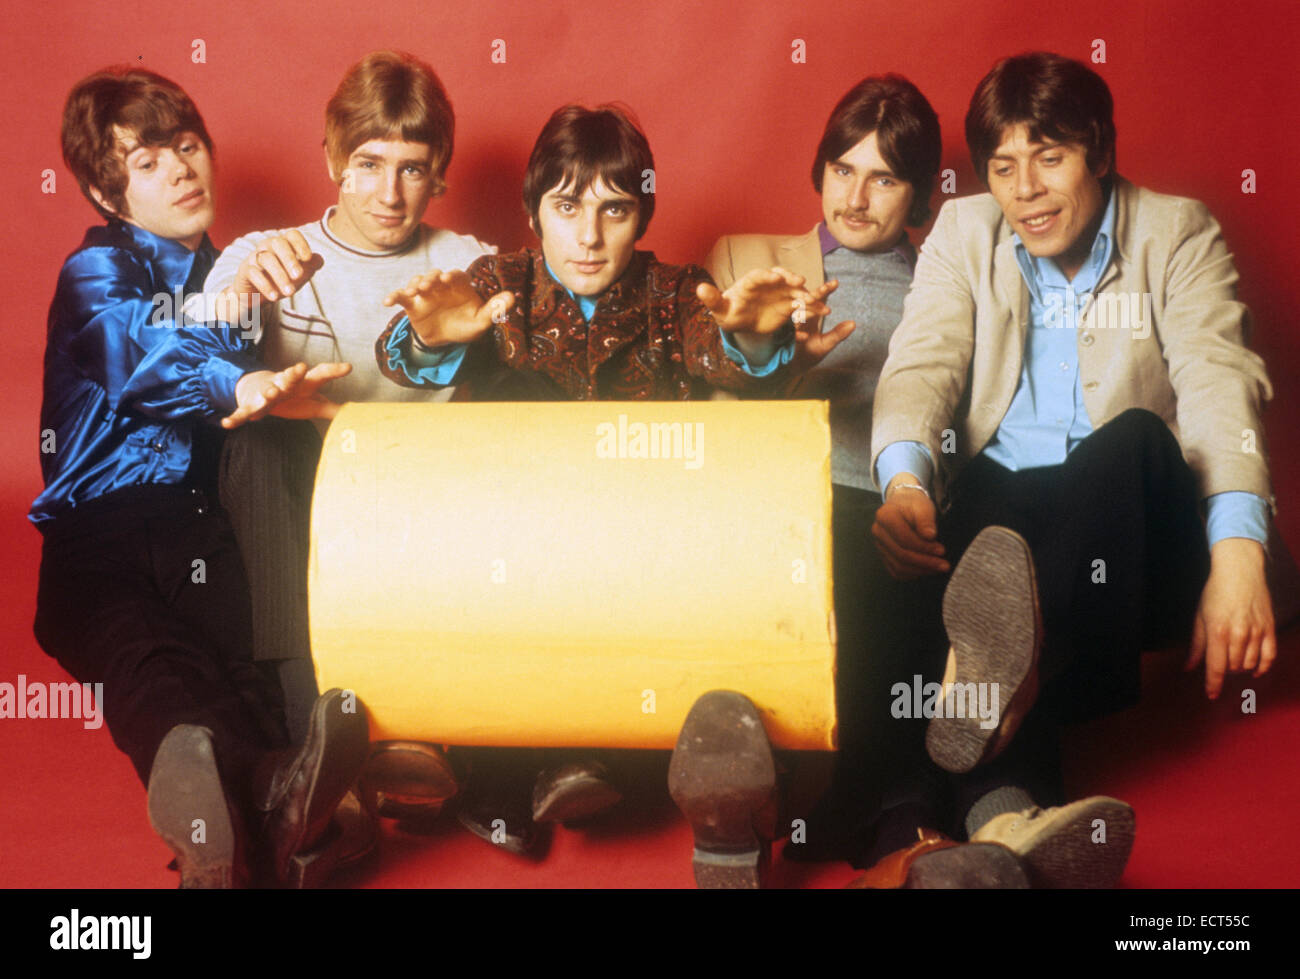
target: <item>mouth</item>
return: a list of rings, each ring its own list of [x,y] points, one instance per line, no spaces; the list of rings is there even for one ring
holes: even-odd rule
[[[193,209],[200,205],[206,197],[206,191],[197,188],[174,202],[174,206],[180,207],[188,209]]]
[[[1042,234],[1051,228],[1060,213],[1058,210],[1052,212],[1040,213],[1028,216],[1022,216],[1019,220],[1020,226],[1031,234]]]
[[[393,228],[400,227],[404,222],[406,218],[402,215],[392,215],[370,214],[371,218],[382,227]]]
[[[847,226],[854,229],[864,229],[876,223],[864,215],[855,215],[841,211],[840,220]]]
[[[598,273],[607,263],[603,261],[573,261],[569,264],[581,274],[590,275]]]

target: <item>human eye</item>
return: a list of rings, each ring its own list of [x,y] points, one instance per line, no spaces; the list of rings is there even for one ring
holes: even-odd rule
[[[841,178],[846,178],[850,176],[851,172],[850,168],[840,165],[832,166],[832,172],[837,176]]]
[[[1063,155],[1059,153],[1046,154],[1041,158],[1041,162],[1046,166],[1058,166],[1063,160]]]
[[[1000,164],[992,166],[992,172],[994,176],[1001,178],[1009,178],[1012,174],[1012,168],[1006,164]]]

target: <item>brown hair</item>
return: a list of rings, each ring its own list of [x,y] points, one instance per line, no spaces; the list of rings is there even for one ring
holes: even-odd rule
[[[907,223],[913,226],[923,225],[930,215],[929,202],[941,161],[942,145],[938,117],[922,93],[906,78],[893,73],[865,78],[840,99],[828,119],[812,168],[812,181],[817,193],[821,193],[825,167],[875,131],[881,156],[897,176],[911,184],[914,192]]]
[[[1086,149],[1086,161],[1092,171],[1105,163],[1108,177],[1114,172],[1116,133],[1113,117],[1113,98],[1103,78],[1082,63],[1050,52],[1032,52],[1000,60],[980,82],[972,97],[965,122],[967,144],[978,179],[987,187],[987,164],[1003,140],[1006,128],[1025,123],[1031,141],[1050,140],[1081,143]]]
[[[429,65],[410,54],[390,51],[378,51],[367,55],[347,72],[326,107],[325,146],[336,179],[340,180],[348,158],[359,146],[371,140],[397,138],[404,141],[428,144],[432,151],[435,194],[445,189],[443,177],[452,157],[455,125],[454,111],[442,83]]]
[[[167,146],[183,131],[195,132],[202,140],[211,155],[213,144],[199,113],[189,96],[175,83],[146,69],[124,65],[107,68],[82,79],[71,91],[64,108],[61,133],[63,158],[85,195],[98,212],[106,218],[128,216],[125,194],[129,178],[114,130],[118,126],[133,133],[143,146]],[[108,208],[96,201],[89,190],[93,187],[103,196]]]
[[[539,210],[542,197],[557,186],[568,187],[581,194],[599,178],[609,187],[636,197],[639,201],[637,239],[644,235],[654,211],[654,192],[644,190],[646,172],[654,170],[654,161],[647,139],[626,107],[606,103],[592,110],[579,105],[566,105],[554,112],[539,135],[530,155],[523,184],[523,203],[535,227],[539,227]]]

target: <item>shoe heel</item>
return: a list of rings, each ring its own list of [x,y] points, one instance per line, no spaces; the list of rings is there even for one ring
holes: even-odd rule
[[[322,887],[339,864],[341,852],[342,834],[336,824],[331,824],[325,835],[314,849],[294,854],[290,859],[285,885],[288,889],[318,889]]]
[[[696,847],[693,856],[693,869],[697,887],[701,889],[763,889],[769,876],[771,846],[768,841],[760,841],[757,849],[736,853],[713,852]]]

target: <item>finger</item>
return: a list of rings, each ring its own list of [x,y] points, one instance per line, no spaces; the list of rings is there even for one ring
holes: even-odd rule
[[[888,518],[881,519],[878,513],[878,519],[873,525],[872,531],[878,542],[886,547],[900,566],[919,573],[942,572],[948,569],[947,562],[932,549],[937,545],[917,537],[906,522]]]
[[[814,292],[818,299],[824,299],[832,293],[838,288],[839,284],[838,280],[834,279],[824,283]]]
[[[255,266],[259,268],[271,280],[282,295],[287,296],[293,292],[293,285],[291,277],[272,248],[268,248],[264,245],[255,252],[253,258]]]
[[[710,312],[717,313],[725,310],[727,304],[723,299],[722,293],[715,286],[708,283],[701,283],[697,286],[696,293],[697,297],[700,301]]]
[[[1208,639],[1205,658],[1206,688],[1207,697],[1212,700],[1217,699],[1222,689],[1227,661],[1227,648],[1221,630],[1217,628],[1207,628]]]
[[[304,378],[306,380],[319,380],[324,381],[336,379],[348,375],[352,370],[352,364],[343,362],[328,362],[316,365],[308,370]]]
[[[298,261],[304,263],[308,262],[314,255],[309,244],[299,229],[291,229],[284,237]]]
[[[1255,671],[1254,675],[1259,676],[1267,672],[1272,666],[1276,658],[1277,648],[1275,631],[1271,625],[1261,644],[1259,667]]]
[[[283,237],[277,237],[264,244],[263,248],[269,248],[282,268],[289,277],[291,287],[303,274],[304,270],[301,262],[292,243]]]
[[[251,263],[246,267],[246,276],[249,282],[260,295],[274,302],[280,298],[280,294],[274,283],[257,264]]]
[[[850,320],[842,322],[829,331],[810,337],[806,345],[810,352],[820,357],[824,356],[846,339],[856,328],[856,323]]]
[[[1206,632],[1203,618],[1198,608],[1194,621],[1193,634],[1189,651],[1189,655],[1184,665],[1184,670],[1190,671],[1200,663],[1205,654],[1206,642]]]
[[[1235,622],[1228,628],[1226,646],[1226,654],[1227,668],[1229,672],[1238,672],[1242,670],[1251,636],[1251,631],[1248,626]]]

